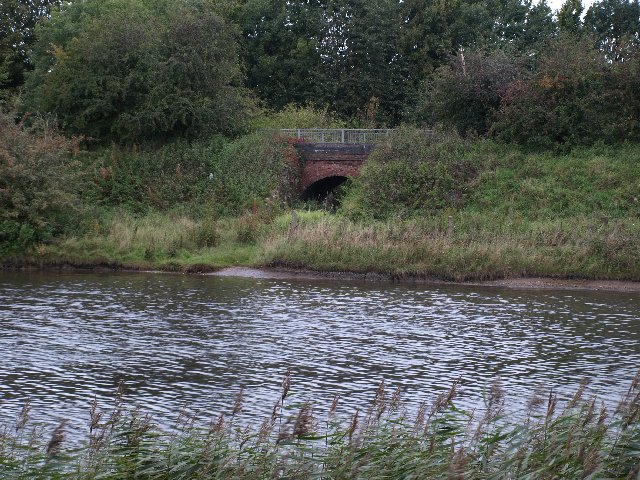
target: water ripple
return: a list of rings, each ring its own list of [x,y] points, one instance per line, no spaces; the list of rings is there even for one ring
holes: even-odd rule
[[[294,373],[292,391],[294,400],[312,400],[328,405],[334,394],[342,394],[353,406],[367,404],[380,380],[401,388],[411,403],[432,399],[458,377],[463,379],[462,404],[477,405],[482,389],[499,377],[514,407],[522,405],[540,383],[567,397],[584,376],[592,378],[589,391],[614,403],[640,364],[640,296],[632,293],[510,290],[469,287],[392,285],[326,281],[223,278],[172,275],[16,274],[2,273],[0,281],[0,423],[12,421],[27,398],[31,400],[36,418],[51,424],[65,417],[78,425],[86,425],[89,403],[95,396],[102,404],[111,405],[118,379],[125,379],[130,401],[159,416],[169,418],[186,405],[213,417],[229,409],[236,391],[245,386],[245,415],[259,417],[267,414],[277,396],[282,375],[290,365]]]

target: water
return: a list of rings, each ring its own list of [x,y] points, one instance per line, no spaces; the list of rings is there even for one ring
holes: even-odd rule
[[[244,386],[244,418],[257,422],[269,413],[278,395],[282,376],[290,365],[293,372],[292,401],[315,401],[320,411],[328,407],[334,394],[342,395],[342,413],[367,405],[382,378],[390,388],[400,387],[410,406],[433,399],[456,379],[462,377],[462,406],[481,406],[481,390],[500,377],[512,409],[519,410],[540,383],[567,398],[583,377],[590,377],[589,391],[614,404],[640,367],[640,293],[508,289],[455,286],[405,285],[348,281],[244,278],[155,274],[48,274],[0,273],[0,424],[13,422],[24,402],[30,399],[35,419],[49,425],[68,418],[77,429],[87,425],[90,403],[95,396],[102,405],[112,404],[118,380],[125,379],[128,401],[153,414],[155,421],[169,425],[182,407],[207,419],[229,412],[236,392]]]

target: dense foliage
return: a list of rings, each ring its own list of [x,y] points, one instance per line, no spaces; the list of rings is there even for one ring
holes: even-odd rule
[[[135,212],[141,213],[154,209],[166,210],[180,205],[189,207],[194,214],[204,209],[208,214],[225,215],[235,215],[256,204],[264,203],[268,198],[280,205],[295,194],[299,177],[297,154],[284,138],[267,134],[257,135],[244,136],[231,142],[221,137],[213,137],[207,141],[175,142],[157,149],[139,150],[114,146],[97,152],[93,156],[93,188],[87,194],[92,202],[112,207],[123,206]]]
[[[235,29],[210,9],[183,2],[154,2],[114,0],[90,0],[66,4],[47,21],[39,24],[38,39],[33,51],[35,70],[28,80],[23,109],[53,113],[67,131],[99,139],[120,142],[164,141],[177,136],[187,137],[218,132],[227,134],[236,133],[243,128],[251,101],[249,94],[241,86],[240,68],[237,56]]]
[[[345,201],[345,210],[354,216],[383,218],[394,215],[398,216],[427,215],[446,208],[457,208],[461,207],[473,180],[481,169],[482,163],[473,153],[472,145],[457,135],[429,132],[411,127],[405,127],[398,130],[385,142],[377,146],[362,169]]]
[[[28,128],[21,122],[17,124],[9,115],[0,114],[0,254],[4,254],[17,252],[34,243],[46,240],[53,235],[62,232],[76,221],[75,215],[80,209],[77,194],[79,187],[79,168],[72,152],[77,152],[77,142],[65,137],[49,124],[42,120],[35,121],[32,127]]]
[[[0,104],[7,99],[7,94],[12,93],[24,83],[25,73],[33,69],[33,63],[29,56],[29,50],[35,42],[35,32],[36,22],[42,17],[48,16],[52,7],[60,4],[61,0],[3,0],[0,4]]]

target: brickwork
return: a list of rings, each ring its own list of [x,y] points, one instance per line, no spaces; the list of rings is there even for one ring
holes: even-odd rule
[[[332,176],[357,177],[360,168],[373,149],[375,145],[363,144],[332,144],[310,143],[300,143],[295,145],[303,161],[304,166],[301,181],[301,186],[304,191],[315,182]]]

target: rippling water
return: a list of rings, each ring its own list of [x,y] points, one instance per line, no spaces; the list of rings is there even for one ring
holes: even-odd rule
[[[183,406],[208,418],[229,410],[236,391],[245,386],[245,417],[258,419],[266,415],[277,397],[282,376],[289,365],[293,370],[293,400],[313,400],[326,407],[335,393],[343,395],[344,408],[366,405],[382,378],[391,386],[400,387],[410,404],[429,401],[458,377],[462,377],[462,404],[481,405],[481,390],[499,377],[514,408],[522,406],[539,383],[568,395],[585,375],[592,379],[588,390],[613,403],[640,367],[640,296],[636,293],[530,290],[469,287],[381,284],[319,280],[282,280],[153,274],[1,274],[0,282],[0,424],[13,421],[27,398],[31,401],[35,418],[49,424],[66,418],[76,425],[87,425],[90,401],[96,396],[101,404],[111,404],[118,379],[125,379],[129,401],[154,414],[155,420],[172,419]]]

